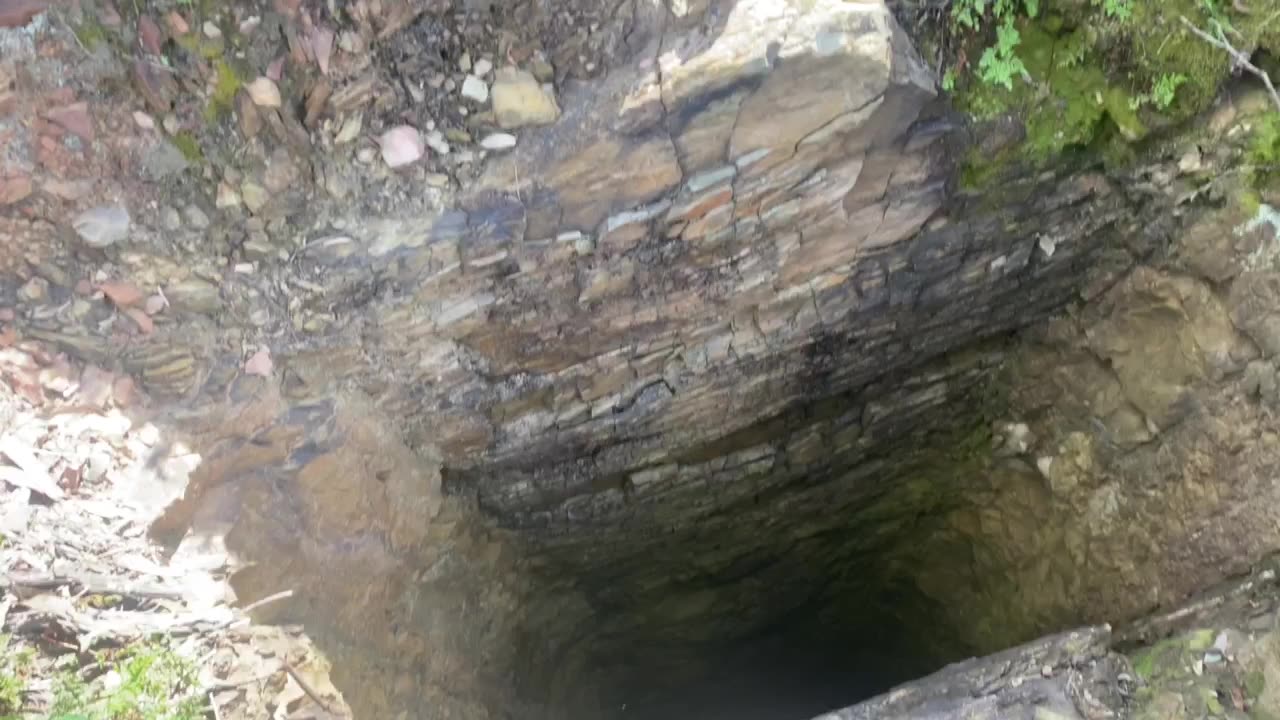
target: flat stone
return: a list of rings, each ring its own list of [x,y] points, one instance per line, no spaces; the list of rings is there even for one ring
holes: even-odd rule
[[[247,180],[241,184],[240,191],[241,197],[245,205],[251,212],[258,213],[267,204],[269,197],[266,189],[260,185],[254,182]]]
[[[218,184],[215,200],[215,207],[222,209],[232,208],[239,206],[241,202],[241,198],[238,192],[232,186],[225,182]]]
[[[514,135],[507,133],[495,133],[487,136],[480,143],[481,147],[487,150],[504,150],[514,148],[518,142]]]
[[[149,180],[158,181],[178,174],[186,170],[189,166],[187,159],[179,149],[166,139],[157,142],[145,151],[142,161],[142,167],[144,175]]]
[[[0,178],[0,205],[14,204],[21,201],[30,195],[34,188],[30,177],[24,174],[4,178]]]
[[[221,301],[218,287],[206,281],[194,278],[190,278],[165,288],[165,294],[173,307],[182,310],[201,313],[213,313],[221,307]]]
[[[535,125],[544,125],[552,123],[559,117],[560,111],[554,93],[541,83],[529,72],[512,68],[504,68],[498,71],[492,88],[493,110],[498,125],[506,130]]]
[[[91,117],[88,111],[88,103],[81,101],[48,111],[46,115],[50,120],[85,141],[90,143],[94,138],[94,131]]]
[[[488,86],[484,81],[477,77],[469,74],[465,78],[462,85],[461,92],[462,96],[477,103],[484,103],[488,101],[490,92]]]
[[[475,62],[472,72],[476,77],[484,78],[493,69],[493,63],[489,60],[485,58],[481,58]]]
[[[128,211],[123,207],[118,205],[97,207],[86,211],[77,216],[73,222],[74,229],[84,243],[93,248],[105,248],[128,237],[131,220]]]

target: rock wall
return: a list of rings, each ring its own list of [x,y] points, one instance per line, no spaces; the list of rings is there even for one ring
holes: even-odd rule
[[[3,179],[7,253],[0,278],[5,328],[134,375],[170,428],[207,460],[157,533],[220,536],[258,565],[236,575],[246,600],[290,584],[308,590],[277,612],[323,636],[351,703],[375,716],[490,717],[505,711],[597,717],[620,696],[660,703],[664,684],[712,672],[719,654],[772,627],[860,649],[871,630],[894,624],[897,680],[974,650],[990,650],[1082,621],[1130,617],[1233,569],[1280,539],[1248,498],[1267,497],[1274,436],[1268,411],[1242,395],[1275,396],[1269,234],[1233,246],[1246,214],[1195,223],[1203,208],[1224,198],[1212,176],[1238,158],[1240,118],[1215,118],[1124,172],[1107,171],[1087,153],[1041,168],[1009,166],[980,188],[957,182],[959,159],[1018,142],[1016,119],[966,128],[937,96],[935,78],[882,2],[728,0],[683,5],[621,4],[582,45],[536,4],[519,4],[494,20],[512,37],[477,119],[448,142],[479,144],[445,155],[445,133],[420,133],[453,175],[369,143],[339,152],[368,118],[380,130],[462,114],[402,78],[458,49],[447,12],[424,8],[355,26],[338,47],[356,70],[329,78],[308,66],[283,84],[290,102],[261,104],[235,88],[203,137],[205,152],[237,160],[190,167],[174,142],[123,135],[136,120],[124,102],[103,120],[121,136],[23,144],[50,177]],[[102,50],[72,71],[35,42],[73,44],[57,25],[3,39],[27,55],[32,82],[129,77],[152,112],[179,111],[168,84]],[[60,177],[66,148],[83,148],[94,185]],[[120,301],[118,282],[160,291],[156,313]],[[1070,307],[1072,314],[1023,342],[1013,335]],[[41,104],[24,126],[49,135],[57,126]],[[460,93],[475,103],[482,90],[464,78]],[[142,198],[187,205],[168,214]],[[553,51],[525,53],[530,34]],[[274,56],[251,45],[254,63]]]

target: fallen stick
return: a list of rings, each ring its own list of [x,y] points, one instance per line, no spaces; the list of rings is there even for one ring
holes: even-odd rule
[[[1280,110],[1280,96],[1267,72],[1254,65],[1246,54],[1230,44],[1219,34],[1218,38],[1209,34],[1192,23],[1184,16],[1180,16],[1181,22],[1195,35],[1209,44],[1226,52],[1235,62],[1238,66],[1259,78],[1265,85],[1277,110]]]
[[[282,666],[309,698],[317,704],[322,710],[331,715],[337,714],[332,710],[328,703],[288,662],[283,662]]]

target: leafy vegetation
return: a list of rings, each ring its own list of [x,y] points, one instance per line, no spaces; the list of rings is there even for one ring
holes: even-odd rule
[[[204,720],[206,707],[199,691],[198,673],[195,664],[172,649],[166,641],[142,641],[123,649],[98,653],[94,664],[82,669],[76,655],[65,655],[56,662],[53,680],[53,700],[47,716],[51,720]],[[19,720],[23,709],[24,693],[37,674],[36,652],[30,648],[19,650],[12,647],[8,636],[0,635],[0,720]],[[86,675],[95,679],[87,682]]]
[[[8,720],[16,717],[22,706],[24,690],[33,668],[35,653],[29,649],[18,650],[11,648],[11,637],[5,634],[0,634],[0,720]]]

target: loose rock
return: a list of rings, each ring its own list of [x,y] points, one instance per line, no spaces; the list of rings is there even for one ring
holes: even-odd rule
[[[170,231],[175,231],[181,228],[182,222],[180,214],[175,208],[168,206],[164,206],[160,212],[160,221],[163,228]]]
[[[482,148],[489,150],[505,150],[515,147],[517,140],[514,135],[507,133],[495,133],[487,136],[480,143]]]
[[[281,106],[282,101],[279,89],[275,82],[265,76],[261,76],[244,86],[254,103],[259,106],[277,108]]]
[[[422,157],[424,152],[423,142],[417,129],[407,125],[401,125],[384,132],[379,141],[383,158],[389,167],[398,168],[413,163]]]
[[[195,205],[188,205],[183,211],[183,215],[187,224],[196,229],[205,230],[209,225],[210,221],[206,213],[199,207]]]
[[[73,222],[74,229],[85,244],[93,248],[105,248],[127,237],[130,227],[130,216],[125,208],[118,206],[107,206],[90,209],[80,214]]]
[[[249,181],[245,181],[241,186],[240,191],[241,197],[245,205],[251,212],[258,213],[266,204],[268,200],[268,195],[266,189],[259,184]]]
[[[552,123],[560,116],[560,110],[553,93],[528,72],[512,68],[504,68],[498,71],[492,90],[493,109],[498,125],[506,130],[533,125],[543,125]]]
[[[462,85],[461,92],[462,96],[477,103],[485,103],[489,98],[489,87],[484,81],[477,77],[469,74],[464,80]]]

